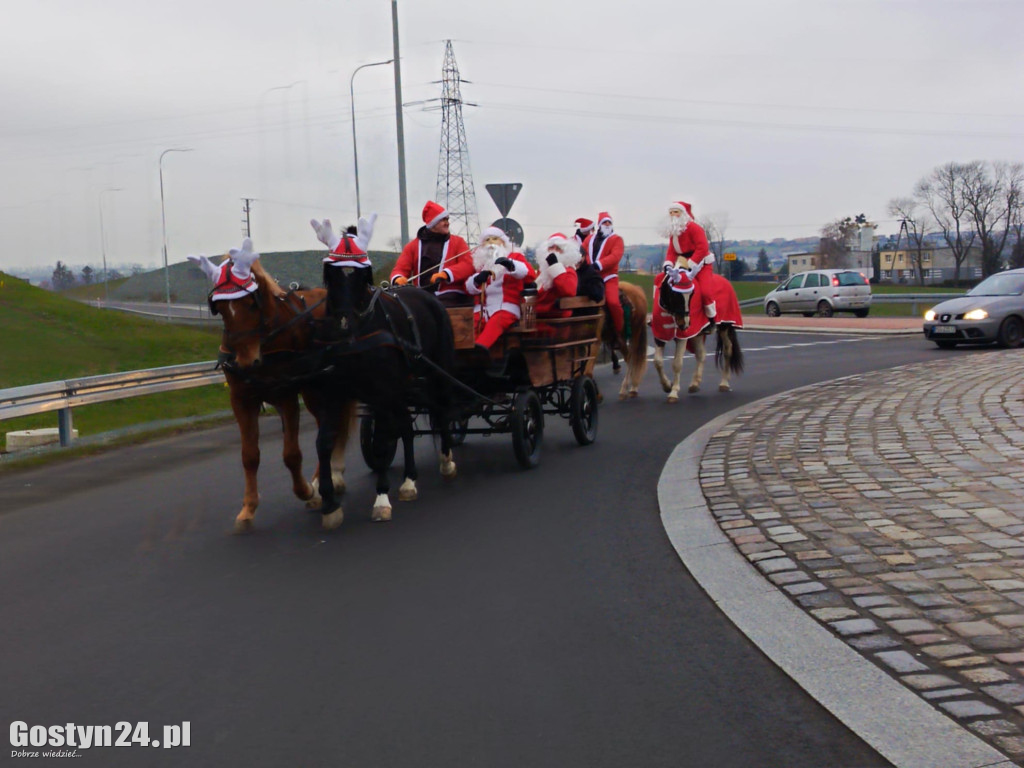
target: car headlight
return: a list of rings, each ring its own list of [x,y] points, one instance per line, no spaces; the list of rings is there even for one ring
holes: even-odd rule
[[[974,309],[964,314],[964,320],[983,320],[988,318],[988,312],[982,309]]]
[[[936,312],[932,309],[930,309],[925,312],[924,317],[925,321],[934,321],[936,317]]]

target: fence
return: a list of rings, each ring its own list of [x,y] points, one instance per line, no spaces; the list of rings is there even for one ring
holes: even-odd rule
[[[110,374],[37,384],[0,390],[0,421],[18,417],[53,411],[57,411],[60,444],[65,447],[71,444],[73,430],[72,408],[135,396],[179,390],[223,382],[223,374],[215,368],[215,361],[203,362]]]

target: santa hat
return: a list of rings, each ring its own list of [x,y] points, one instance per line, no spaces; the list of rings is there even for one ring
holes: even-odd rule
[[[607,221],[610,225],[612,222],[612,218],[608,212],[601,212],[598,217],[597,223],[599,227]]]
[[[342,236],[337,246],[323,259],[323,263],[331,266],[368,268],[372,267],[365,250],[361,246],[359,238],[347,233]]]
[[[488,237],[497,237],[501,239],[506,247],[511,247],[511,242],[509,236],[504,231],[499,228],[491,225],[483,230],[480,237],[480,242],[483,243]]]
[[[586,234],[593,230],[594,226],[594,222],[589,219],[580,217],[574,221],[580,231],[584,234]]]
[[[257,290],[258,285],[251,271],[253,263],[259,258],[259,254],[253,250],[251,240],[245,237],[241,249],[230,249],[227,260],[216,266],[204,255],[189,255],[188,260],[197,263],[214,285],[210,298],[214,301],[240,298]]]
[[[689,203],[682,201],[676,201],[671,203],[668,210],[671,212],[673,210],[681,210],[685,212],[690,219],[694,219],[692,212],[691,206]]]
[[[433,201],[428,201],[423,208],[422,218],[427,228],[431,229],[444,219],[449,217],[448,211],[441,205]]]

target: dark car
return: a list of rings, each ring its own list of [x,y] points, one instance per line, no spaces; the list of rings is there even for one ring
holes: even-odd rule
[[[923,329],[925,337],[944,349],[951,349],[960,344],[973,344],[996,343],[1005,348],[1018,348],[1024,340],[1024,269],[1015,269],[997,273],[985,279],[964,296],[942,302],[925,313]]]

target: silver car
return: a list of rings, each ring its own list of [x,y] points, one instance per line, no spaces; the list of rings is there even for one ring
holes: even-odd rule
[[[951,349],[960,344],[978,344],[995,342],[1004,347],[1013,348],[1020,346],[1024,338],[1024,269],[1015,269],[997,273],[985,279],[964,296],[942,302],[925,313],[923,328],[925,338],[935,342],[940,348]]]
[[[836,312],[851,312],[858,317],[867,317],[872,301],[870,283],[862,273],[848,269],[822,269],[795,274],[764,297],[764,310],[767,315],[774,317],[784,313],[800,313],[807,317],[815,315],[830,317]]]

